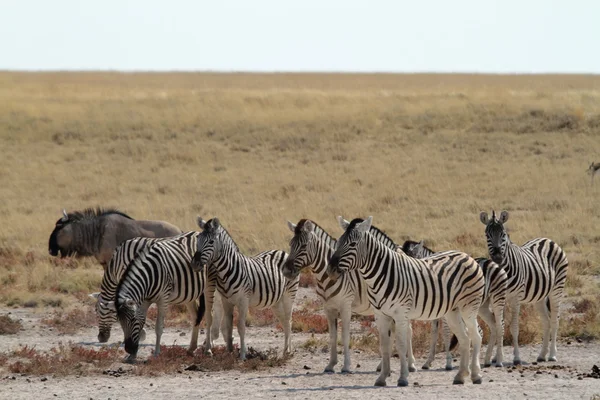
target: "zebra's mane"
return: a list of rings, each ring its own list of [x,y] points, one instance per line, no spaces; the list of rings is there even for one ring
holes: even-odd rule
[[[313,220],[309,220],[315,225],[314,233],[318,238],[330,245],[334,245],[337,241],[337,240],[327,232]],[[301,219],[296,226],[295,231],[295,235],[299,234],[307,221],[310,221],[307,219]]]
[[[92,220],[101,217],[109,215],[119,215],[129,219],[133,219],[133,218],[117,209],[113,208],[91,207],[92,208],[87,208],[81,211],[75,211],[67,214],[68,218],[67,222],[80,222],[86,220]],[[59,221],[63,221],[60,218]]]
[[[393,239],[389,237],[386,233],[379,228],[373,225],[372,224],[369,233],[377,239],[377,240],[393,250],[395,250],[398,246]],[[351,230],[358,224],[362,223],[365,220],[361,218],[356,218],[351,221],[349,226],[348,226],[347,230]]]

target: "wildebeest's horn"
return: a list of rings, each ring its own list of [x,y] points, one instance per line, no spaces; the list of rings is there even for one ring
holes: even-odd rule
[[[65,209],[63,209],[63,216],[62,220],[65,221],[69,220],[68,219],[68,216]]]

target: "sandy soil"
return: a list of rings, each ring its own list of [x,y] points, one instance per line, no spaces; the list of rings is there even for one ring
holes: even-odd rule
[[[594,364],[600,365],[600,343],[579,343],[574,341],[561,343],[558,354],[560,362],[535,365],[531,364],[522,369],[502,368],[487,368],[483,370],[484,382],[480,385],[467,384],[460,386],[450,384],[456,371],[443,371],[443,356],[439,355],[433,370],[411,373],[409,377],[410,387],[400,388],[395,386],[399,371],[399,359],[392,359],[393,372],[385,389],[372,386],[378,374],[374,373],[380,358],[374,353],[354,351],[352,355],[353,374],[322,374],[329,355],[318,351],[314,353],[296,347],[294,355],[285,367],[257,372],[184,372],[173,375],[157,377],[144,377],[125,375],[117,377],[104,375],[84,377],[42,377],[22,376],[4,371],[0,376],[0,399],[123,399],[152,398],[195,399],[207,397],[214,399],[247,398],[352,399],[357,398],[384,399],[408,396],[424,399],[486,398],[491,397],[541,399],[600,399],[600,379],[584,378],[578,380],[578,374],[590,372]],[[41,351],[69,341],[93,348],[98,348],[95,328],[86,329],[75,335],[61,335],[39,323],[42,314],[23,309],[2,309],[0,313],[11,312],[13,317],[20,318],[25,329],[17,335],[0,336],[0,353],[14,349],[22,345],[34,345]],[[282,348],[283,335],[272,328],[248,328],[247,343],[257,349]],[[185,329],[166,328],[162,343],[188,346],[188,334],[181,336]],[[534,361],[540,346],[523,346],[521,353],[523,360]],[[153,347],[154,333],[150,331],[139,358],[148,357]],[[298,346],[309,338],[310,334],[294,334],[293,345]],[[122,332],[115,326],[110,342],[122,339]],[[505,346],[505,358],[510,361],[512,348]],[[417,362],[418,367],[425,361],[420,357]],[[216,344],[224,343],[220,337]],[[110,369],[119,368],[118,363]]]

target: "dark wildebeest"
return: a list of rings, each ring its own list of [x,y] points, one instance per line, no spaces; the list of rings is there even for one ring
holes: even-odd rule
[[[49,238],[49,255],[65,257],[75,255],[79,257],[88,256],[94,256],[105,269],[108,264],[115,249],[121,242],[136,237],[147,237],[154,238],[175,236],[183,232],[179,228],[165,221],[135,220],[129,216],[115,209],[89,208],[82,211],[68,213],[63,209],[63,217],[57,221],[54,229]]]

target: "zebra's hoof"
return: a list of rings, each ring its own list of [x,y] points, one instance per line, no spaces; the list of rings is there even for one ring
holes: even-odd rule
[[[454,367],[446,365],[445,368],[446,371],[450,371],[454,369],[452,368]]]
[[[397,386],[401,387],[405,387],[408,386],[408,380],[400,378],[397,382]]]
[[[482,382],[482,378],[478,378],[472,381],[474,385],[475,384],[481,384]]]
[[[386,384],[385,380],[381,380],[377,379],[375,382],[374,386],[381,387],[387,386],[386,385]]]
[[[344,374],[351,374],[353,373],[350,369],[344,368],[342,368],[341,373]]]
[[[333,374],[335,372],[333,368],[327,367],[326,369],[325,367],[324,373]]]
[[[427,365],[423,365],[421,368],[424,370],[429,370],[430,368],[431,367]]]
[[[546,358],[544,357],[538,357],[536,361],[539,362],[546,362]]]
[[[516,359],[516,360],[513,361],[513,365],[518,366],[516,365],[521,365],[521,360]]]
[[[376,372],[381,372],[381,365],[378,365],[376,369]]]
[[[557,359],[554,355],[553,357],[549,357],[548,360],[548,362],[556,362],[557,360]]]
[[[412,366],[409,367],[409,372],[415,372],[417,371],[416,367]]]
[[[463,385],[464,383],[464,381],[460,380],[455,378],[453,381],[453,385]]]
[[[497,362],[496,364],[495,362],[495,367],[500,368],[504,367],[503,366],[503,363],[501,362]]]
[[[484,363],[483,368],[486,368],[491,367],[491,363]]]

